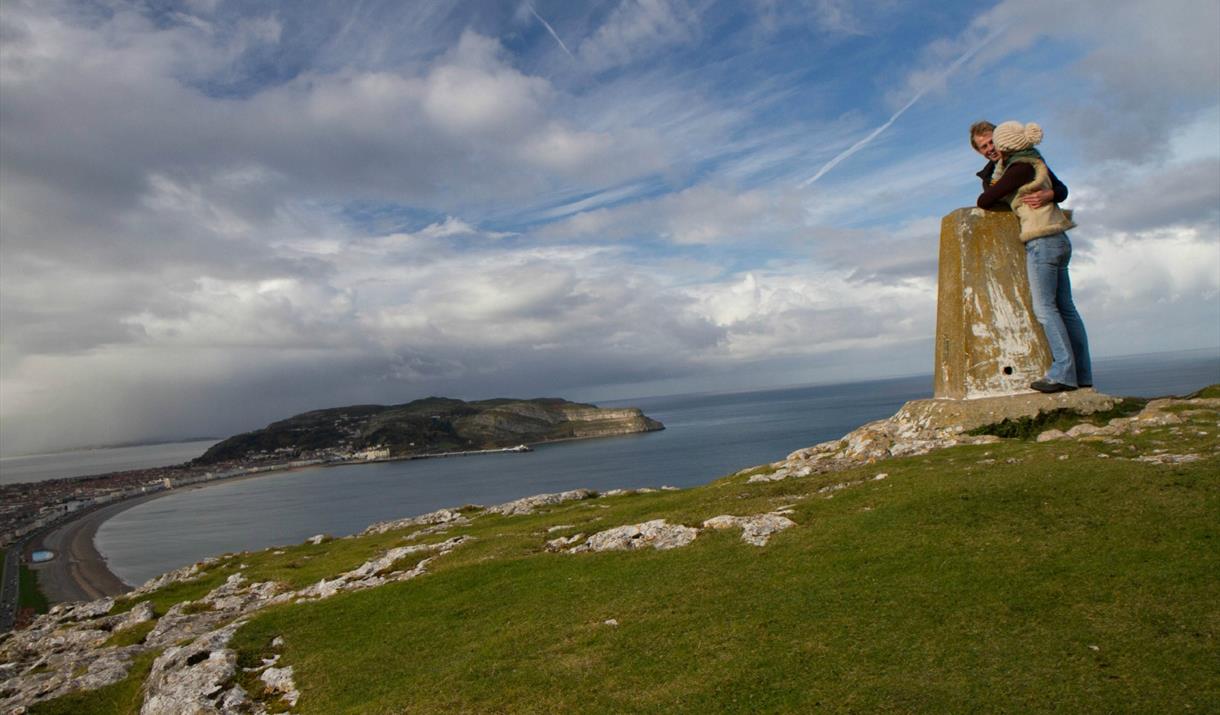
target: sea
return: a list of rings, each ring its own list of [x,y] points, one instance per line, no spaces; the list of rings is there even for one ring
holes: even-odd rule
[[[890,416],[908,400],[931,397],[932,377],[921,376],[743,392],[646,397],[597,404],[601,406],[635,406],[666,425],[665,431],[541,445],[531,453],[485,455],[299,469],[183,490],[133,506],[103,523],[94,541],[113,572],[130,585],[212,555],[298,543],[316,534],[349,535],[374,523],[467,504],[491,505],[530,495],[581,488],[693,487],[751,466],[778,460],[795,450],[841,436],[867,422]],[[1182,395],[1220,381],[1220,348],[1095,360],[1098,390],[1112,394],[1148,397]],[[167,464],[181,462],[181,445],[163,445]]]

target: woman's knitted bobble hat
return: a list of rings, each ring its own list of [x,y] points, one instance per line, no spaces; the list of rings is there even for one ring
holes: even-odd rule
[[[1028,149],[1040,143],[1043,137],[1043,131],[1037,123],[1031,123],[1023,125],[1015,121],[1008,121],[997,126],[993,133],[994,144],[998,150],[1008,152]]]

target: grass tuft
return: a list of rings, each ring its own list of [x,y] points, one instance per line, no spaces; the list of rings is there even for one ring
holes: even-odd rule
[[[136,715],[140,710],[143,698],[142,686],[159,651],[140,654],[134,658],[127,677],[120,682],[94,690],[71,694],[32,705],[27,712],[31,715],[81,715],[87,713],[91,715]]]
[[[1147,404],[1148,400],[1137,398],[1124,398],[1111,409],[1086,414],[1069,408],[1063,408],[1041,413],[1032,417],[1006,418],[1000,422],[982,426],[966,432],[971,435],[990,435],[1011,439],[1032,440],[1045,431],[1052,429],[1066,431],[1077,424],[1086,423],[1101,426],[1116,418],[1127,417],[1137,413]]]

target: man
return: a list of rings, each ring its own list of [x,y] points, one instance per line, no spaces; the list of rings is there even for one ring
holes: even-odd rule
[[[1042,327],[1052,354],[1052,363],[1045,377],[1033,382],[1029,387],[1043,393],[1075,390],[1079,387],[1092,387],[1091,363],[1085,327],[1072,298],[1068,266],[1073,251],[1066,231],[1075,227],[1070,213],[1059,210],[1058,202],[1067,196],[1067,189],[1050,171],[1040,153],[1033,148],[1044,138],[1042,128],[1034,123],[1007,122],[997,127],[985,121],[971,126],[971,146],[990,161],[979,174],[984,189],[976,204],[981,209],[1008,208],[1016,214],[1021,226],[1020,238],[1025,247],[1030,292],[1035,316]]]
[[[993,138],[995,125],[987,121],[978,121],[970,127],[970,139],[972,148],[987,159],[988,163],[977,175],[982,181],[982,187],[985,192],[1000,177],[995,174],[1001,153],[995,148]],[[1037,209],[1048,203],[1062,203],[1068,197],[1068,188],[1050,171],[1052,190],[1036,191],[1021,198],[1030,208]]]

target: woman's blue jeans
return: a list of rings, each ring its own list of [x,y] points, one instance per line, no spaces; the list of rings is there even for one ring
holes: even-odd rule
[[[1030,240],[1025,244],[1027,270],[1035,316],[1042,326],[1052,353],[1053,363],[1045,378],[1049,381],[1074,386],[1093,384],[1087,336],[1083,322],[1073,302],[1068,269],[1072,248],[1067,235],[1063,232],[1049,236]]]

